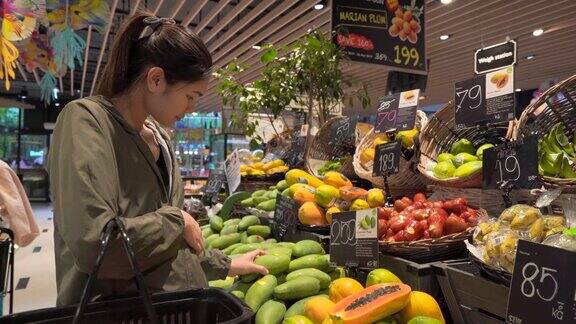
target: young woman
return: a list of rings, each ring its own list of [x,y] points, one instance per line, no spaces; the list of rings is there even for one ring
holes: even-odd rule
[[[65,305],[79,302],[86,281],[95,264],[100,247],[99,237],[109,220],[119,216],[131,240],[139,267],[143,271],[148,288],[151,292],[178,290],[207,286],[207,280],[221,279],[228,275],[255,273],[267,274],[267,270],[252,261],[263,251],[254,251],[232,261],[218,250],[203,250],[203,240],[199,226],[192,216],[180,209],[183,204],[183,190],[178,168],[168,135],[160,126],[169,126],[193,110],[198,100],[206,91],[212,64],[211,55],[199,37],[170,19],[160,18],[140,12],[129,18],[118,34],[100,80],[97,96],[77,100],[68,104],[58,118],[48,161],[48,169],[54,206],[56,272],[58,294],[57,305]],[[133,275],[119,237],[111,242],[95,286],[95,297],[111,298],[137,293],[132,279]]]

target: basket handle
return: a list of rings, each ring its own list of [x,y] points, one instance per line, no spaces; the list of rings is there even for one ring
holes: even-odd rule
[[[121,238],[122,244],[127,254],[132,269],[135,275],[134,280],[141,296],[142,296],[145,308],[149,319],[152,324],[158,324],[158,318],[152,303],[150,296],[146,287],[142,273],[137,264],[130,240],[126,232],[123,224],[117,216],[109,221],[101,234],[100,242],[101,246],[96,265],[90,274],[82,295],[81,300],[73,319],[73,324],[79,324],[85,312],[89,297],[92,291],[106,251],[108,247],[111,235],[119,231]]]

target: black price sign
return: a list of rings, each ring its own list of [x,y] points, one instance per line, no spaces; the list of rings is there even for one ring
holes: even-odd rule
[[[353,117],[342,118],[336,122],[332,123],[330,129],[331,135],[329,139],[328,147],[332,149],[331,155],[335,157],[341,157],[346,155],[353,154],[355,148],[356,126],[358,119],[358,115]]]
[[[537,139],[536,136],[530,136],[514,142],[509,142],[483,151],[483,187],[486,189],[497,189],[505,181],[512,182],[516,188],[530,189],[538,186],[538,163],[537,159],[538,155]]]
[[[286,153],[283,159],[286,163],[288,165],[292,167],[297,167],[302,165],[304,160],[304,153],[305,147],[306,137],[298,136],[293,140],[289,150]]]
[[[454,101],[455,105],[455,126],[456,130],[490,124],[506,122],[514,119],[515,113],[514,76],[512,66],[499,70],[467,80],[455,83]]]
[[[334,214],[330,232],[330,257],[332,265],[338,266],[357,267],[364,267],[373,268],[378,267],[378,255],[379,251],[377,231],[378,225],[377,209],[366,209],[368,210],[351,211]]]
[[[373,170],[373,176],[386,176],[398,173],[399,169],[401,152],[401,143],[397,141],[387,143],[376,146]]]
[[[508,301],[506,323],[519,324],[564,323],[576,323],[576,281],[574,277],[576,266],[576,253],[551,246],[520,240],[518,246]]]
[[[374,1],[342,0],[332,0],[332,29],[335,33],[334,42],[342,48],[344,52],[351,60],[415,70],[426,71],[425,32],[425,0]]]
[[[226,181],[226,176],[222,171],[216,170],[212,170],[209,175],[207,182],[203,189],[204,195],[209,196],[213,196],[218,195],[223,185]]]
[[[377,111],[375,130],[376,133],[386,132],[392,130],[400,131],[412,129],[414,128],[419,98],[419,89],[412,90],[394,94],[380,98],[380,104]]]
[[[275,222],[274,231],[274,237],[278,240],[284,239],[286,235],[294,233],[297,227],[298,221],[298,204],[293,200],[278,193],[276,200],[276,207],[274,215]]]

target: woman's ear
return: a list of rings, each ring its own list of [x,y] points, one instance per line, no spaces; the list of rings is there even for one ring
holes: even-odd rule
[[[153,93],[163,93],[167,87],[164,70],[159,67],[153,67],[148,70],[146,77],[146,82],[148,90]]]

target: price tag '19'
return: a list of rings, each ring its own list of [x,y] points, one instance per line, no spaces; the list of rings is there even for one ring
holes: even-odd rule
[[[516,188],[531,189],[538,185],[538,163],[537,158],[538,154],[537,141],[536,136],[531,136],[518,141],[503,144],[496,147],[484,150],[483,155],[483,188],[496,189],[505,181],[512,182]]]

